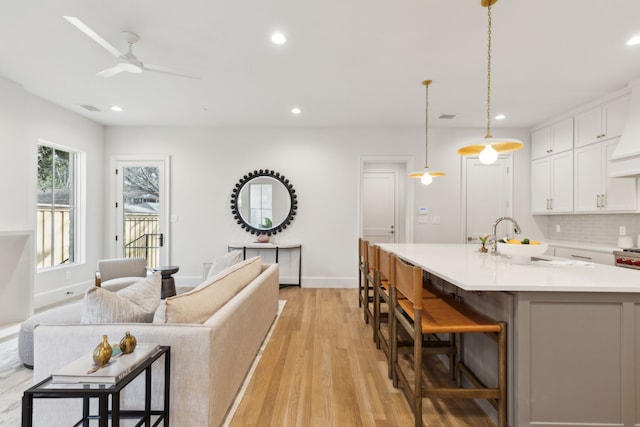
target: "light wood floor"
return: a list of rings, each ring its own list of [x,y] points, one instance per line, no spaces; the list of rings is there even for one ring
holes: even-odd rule
[[[373,344],[371,326],[364,323],[362,312],[358,307],[356,289],[311,289],[285,288],[280,291],[280,299],[288,300],[253,377],[231,423],[233,427],[260,426],[413,426],[413,416],[401,390],[394,389],[387,375],[386,355]],[[495,426],[471,400],[429,400],[425,399],[423,406],[424,421],[427,426],[456,427]],[[444,378],[446,368],[438,363]]]

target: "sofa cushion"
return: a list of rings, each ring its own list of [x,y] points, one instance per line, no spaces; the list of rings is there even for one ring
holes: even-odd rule
[[[161,302],[153,319],[154,323],[203,323],[227,302],[259,275],[262,269],[261,258],[257,256],[231,266],[206,281],[191,291],[186,293],[167,298]]]
[[[215,259],[212,264],[208,272],[206,279],[210,279],[224,270],[229,267],[241,261],[242,259],[242,252],[239,250],[233,250]]]
[[[114,293],[99,287],[93,287],[86,290],[82,312],[81,323],[103,323],[126,322],[142,322],[147,323],[153,320],[154,313],[160,301],[161,291],[161,272],[157,272],[129,286]]]

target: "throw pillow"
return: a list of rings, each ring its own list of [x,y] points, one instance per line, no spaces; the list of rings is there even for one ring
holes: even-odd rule
[[[161,301],[153,319],[153,323],[203,323],[259,275],[262,270],[262,259],[258,256],[233,265],[189,292],[170,297]]]
[[[114,293],[99,287],[90,287],[85,294],[81,323],[121,323],[125,322],[148,323],[153,320],[154,313],[160,302],[161,290],[161,274],[158,272]]]
[[[238,250],[233,250],[214,260],[208,273],[206,279],[210,279],[225,269],[241,261],[242,261],[242,251]]]

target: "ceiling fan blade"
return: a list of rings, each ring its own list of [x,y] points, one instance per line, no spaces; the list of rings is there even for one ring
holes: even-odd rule
[[[125,56],[117,49],[80,20],[79,18],[68,16],[64,16],[65,19],[100,45],[105,49],[115,56],[119,58]]]
[[[116,66],[106,69],[97,73],[98,76],[103,77],[110,77],[120,73],[124,71],[120,66],[116,65]]]
[[[166,67],[157,65],[144,63],[143,66],[144,70],[179,76],[194,79],[202,79],[202,76],[198,75],[189,74],[179,71]]]

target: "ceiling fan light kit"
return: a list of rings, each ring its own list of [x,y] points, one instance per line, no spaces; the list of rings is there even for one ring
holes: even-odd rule
[[[491,6],[497,2],[497,0],[481,0],[481,6],[487,8],[488,24],[487,63],[487,94],[486,103],[487,107],[486,112],[486,133],[483,142],[466,146],[457,150],[457,153],[463,156],[479,156],[480,163],[487,164],[492,164],[497,160],[498,154],[516,151],[523,148],[524,144],[520,140],[509,138],[493,138],[491,131],[491,61],[492,23]]]
[[[111,77],[122,72],[138,74],[144,71],[149,71],[173,75],[195,79],[200,79],[201,76],[194,75],[163,66],[145,63],[139,60],[133,53],[133,46],[141,39],[138,35],[132,32],[124,31],[121,33],[128,45],[128,52],[125,54],[120,51],[76,17],[64,16],[66,20],[113,55],[120,61],[114,66],[96,73],[101,77]]]
[[[432,183],[434,177],[439,177],[447,175],[443,172],[429,170],[428,163],[428,93],[429,86],[432,82],[432,80],[426,80],[421,83],[425,86],[425,165],[424,170],[409,173],[408,176],[411,178],[420,178],[422,185],[428,185]]]

